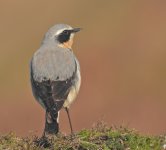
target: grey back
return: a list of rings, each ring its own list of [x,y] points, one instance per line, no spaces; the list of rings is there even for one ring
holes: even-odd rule
[[[55,81],[62,81],[70,78],[76,70],[76,62],[75,57],[72,51],[71,50],[62,48],[55,45],[49,45],[49,47],[43,45],[34,55],[31,61],[31,68],[33,71],[33,77],[36,81],[40,82],[44,80],[50,80],[48,79]]]

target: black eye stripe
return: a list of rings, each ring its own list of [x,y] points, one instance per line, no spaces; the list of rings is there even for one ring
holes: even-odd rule
[[[69,30],[64,30],[63,32],[58,35],[57,40],[61,43],[67,42],[70,38],[71,31]]]

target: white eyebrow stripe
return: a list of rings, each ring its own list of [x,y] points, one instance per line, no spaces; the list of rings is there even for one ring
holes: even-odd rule
[[[73,28],[62,28],[64,29],[59,29],[55,34],[55,35],[59,35],[61,33],[65,30],[69,30]]]
[[[67,29],[60,29],[54,34],[57,35],[61,33],[65,30]]]

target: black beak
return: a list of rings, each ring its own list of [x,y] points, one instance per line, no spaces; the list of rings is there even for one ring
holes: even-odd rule
[[[71,33],[75,33],[80,31],[81,30],[83,29],[81,28],[75,28],[71,30]]]

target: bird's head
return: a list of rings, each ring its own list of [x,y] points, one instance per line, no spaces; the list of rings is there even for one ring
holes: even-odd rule
[[[68,48],[71,49],[73,42],[73,38],[75,34],[76,33],[82,29],[80,28],[72,28],[71,26],[64,24],[58,24],[56,25],[55,25],[49,29],[44,38],[43,43],[53,42],[57,44],[59,44],[57,45],[64,48]]]

